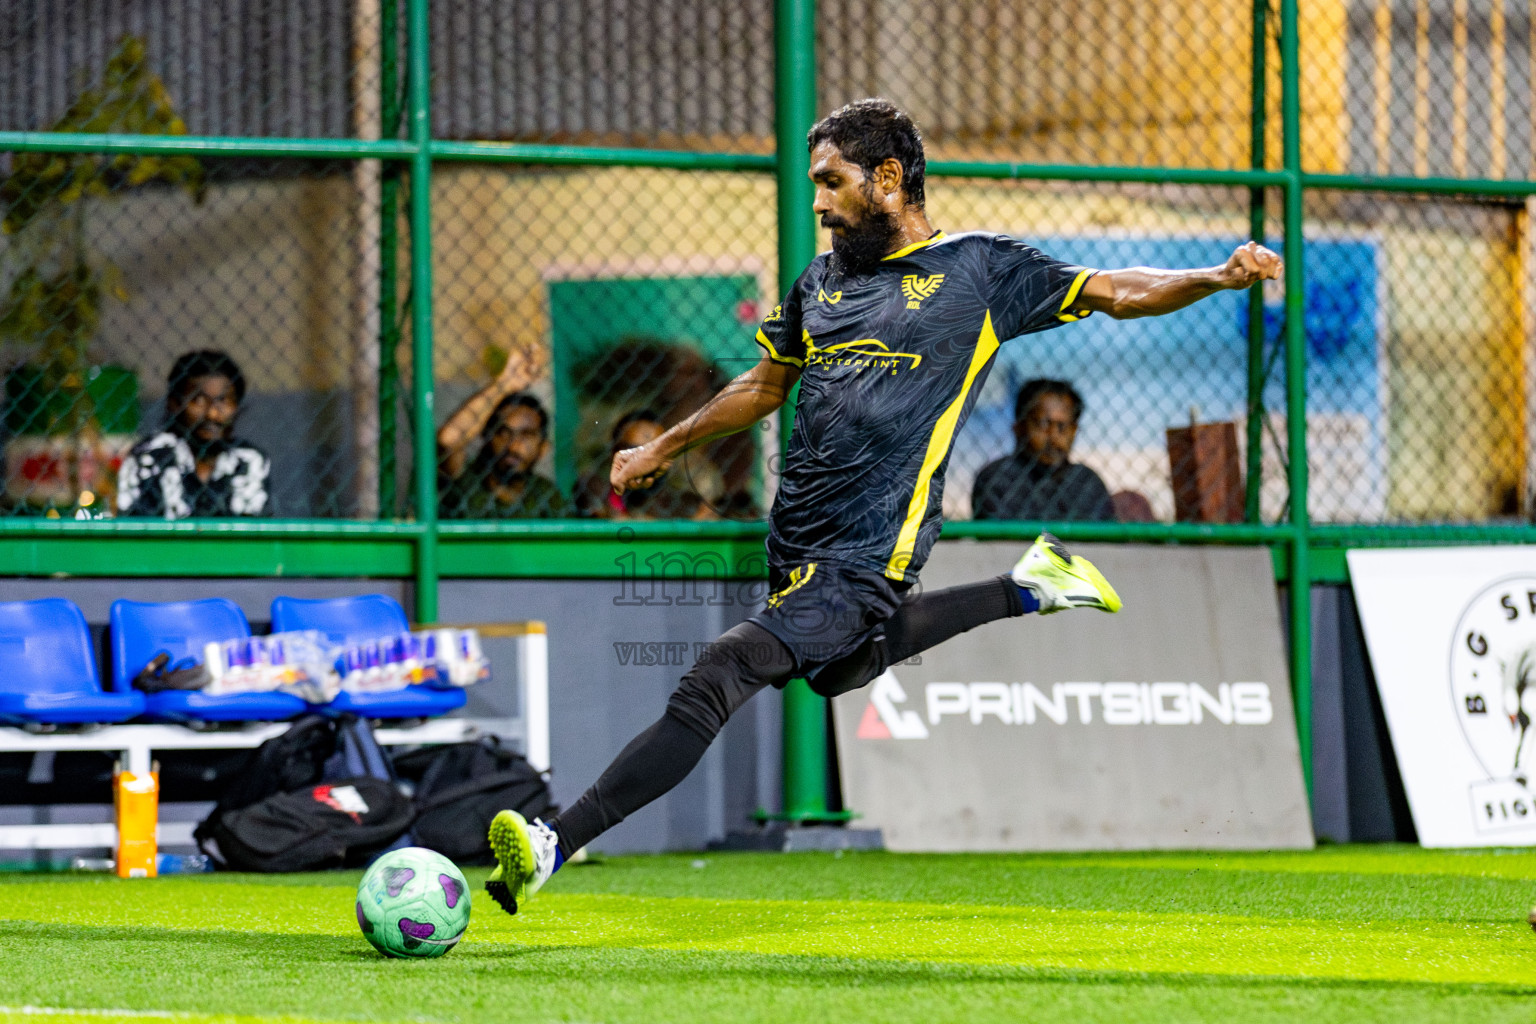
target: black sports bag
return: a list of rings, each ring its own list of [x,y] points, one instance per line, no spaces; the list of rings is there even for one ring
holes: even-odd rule
[[[493,816],[503,809],[515,809],[529,819],[552,814],[557,808],[551,802],[547,779],[519,754],[505,747],[496,736],[486,736],[477,741],[419,749],[395,758],[395,768],[402,778],[415,780],[416,821],[412,827],[415,842],[460,863],[489,863],[493,859],[486,834]]]
[[[319,870],[360,864],[391,846],[412,844],[408,830],[415,811],[397,784],[389,757],[377,744],[366,722],[348,714],[335,719],[305,714],[283,733],[258,746],[209,816],[193,832],[198,845],[220,868],[262,872]]]
[[[281,734],[265,741],[252,752],[240,770],[234,774],[209,819],[246,807],[270,796],[314,784],[321,780],[327,760],[334,756],[337,746],[337,721],[318,714],[306,714],[299,717]]]
[[[246,807],[208,820],[205,838],[216,844],[217,857],[230,869],[258,872],[309,871],[360,865],[392,844],[410,825],[415,814],[410,802],[391,781],[361,776],[271,796]]]

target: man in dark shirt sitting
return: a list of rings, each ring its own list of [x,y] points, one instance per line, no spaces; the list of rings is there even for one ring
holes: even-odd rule
[[[454,478],[441,497],[440,513],[442,517],[480,519],[564,517],[573,513],[569,503],[552,482],[533,471],[548,450],[548,415],[538,398],[525,392],[515,392],[500,399],[491,411],[481,430],[481,448],[465,470]]]
[[[224,352],[200,349],[178,357],[169,373],[166,400],[167,426],[136,444],[119,468],[117,504],[119,515],[160,517],[173,520],[191,517],[266,516],[274,514],[268,484],[272,465],[267,455],[253,445],[234,436],[234,424],[246,391],[246,382],[237,364]]]
[[[972,515],[977,520],[1112,520],[1116,517],[1106,485],[1091,468],[1068,461],[1083,408],[1083,399],[1069,382],[1034,378],[1024,383],[1017,394],[1013,431],[1016,439],[1015,453],[987,464],[978,474],[972,492]]]

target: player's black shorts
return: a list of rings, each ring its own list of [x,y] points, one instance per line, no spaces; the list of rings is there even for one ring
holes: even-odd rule
[[[749,619],[781,640],[793,655],[797,677],[814,673],[820,667],[852,652],[898,610],[906,585],[897,583],[880,574],[868,570],[830,562],[811,562],[793,566],[770,566],[769,577],[770,592],[765,609]]]

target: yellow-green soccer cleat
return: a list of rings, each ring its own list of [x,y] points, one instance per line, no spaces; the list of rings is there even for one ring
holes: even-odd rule
[[[1123,606],[1119,596],[1100,571],[1083,557],[1071,555],[1057,538],[1048,533],[1042,533],[1020,559],[1012,571],[1012,579],[1016,584],[1033,592],[1039,602],[1041,615],[1073,608],[1096,608],[1113,614]]]
[[[486,892],[509,914],[517,914],[519,900],[526,900],[539,890],[556,868],[558,839],[554,831],[537,819],[531,824],[514,810],[503,810],[496,815],[489,828],[489,843],[498,863],[485,884]]]

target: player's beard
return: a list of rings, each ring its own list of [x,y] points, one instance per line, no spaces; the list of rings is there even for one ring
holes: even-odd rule
[[[830,221],[824,216],[822,225],[843,227],[843,234],[832,233],[833,268],[843,274],[862,274],[874,269],[891,251],[900,229],[896,215],[875,207],[872,202],[865,207],[861,220],[853,225],[839,218]]]

